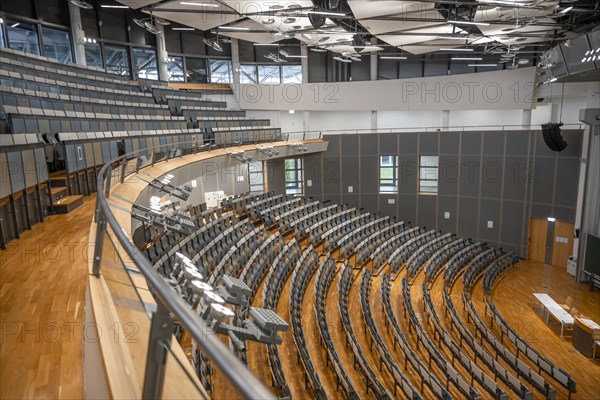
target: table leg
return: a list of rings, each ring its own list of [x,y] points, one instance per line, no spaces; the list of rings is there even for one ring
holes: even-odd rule
[[[562,340],[563,334],[563,329],[564,325],[561,321],[561,332],[560,336]]]

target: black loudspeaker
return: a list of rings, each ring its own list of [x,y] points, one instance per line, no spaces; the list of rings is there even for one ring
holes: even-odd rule
[[[311,24],[315,29],[319,29],[320,28],[324,25],[326,21],[326,17],[319,15],[311,13],[308,13],[308,18]]]
[[[564,124],[560,123],[547,123],[542,125],[542,132],[544,140],[546,144],[550,149],[554,151],[559,152],[565,149],[568,145],[562,137],[560,127]]]

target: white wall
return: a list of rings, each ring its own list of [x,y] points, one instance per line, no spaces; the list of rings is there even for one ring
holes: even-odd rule
[[[489,127],[513,125],[521,125],[523,112],[522,110],[505,110],[501,111],[491,110],[450,110],[449,126],[485,126]]]
[[[432,127],[437,127],[441,125],[441,121],[442,111],[379,111],[377,114],[377,129],[405,128]]]

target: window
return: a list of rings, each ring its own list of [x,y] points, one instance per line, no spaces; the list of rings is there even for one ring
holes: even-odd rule
[[[101,68],[103,68],[102,52],[100,43],[85,43],[84,45],[86,62],[87,66]]]
[[[105,46],[106,68],[108,73],[120,75],[130,77],[130,66],[128,52],[126,48],[117,47],[109,46]]]
[[[44,56],[54,59],[63,64],[67,64],[73,62],[71,48],[70,34],[65,31],[43,27],[42,28],[42,39],[44,52]]]
[[[263,162],[252,162],[248,164],[248,169],[249,191],[252,193],[262,193],[265,191],[264,184],[263,166]]]
[[[379,179],[380,193],[397,193],[398,189],[398,156],[380,156],[379,163]]]
[[[135,65],[135,70],[138,78],[143,79],[154,80],[158,80],[157,58],[155,50],[147,49],[133,48],[133,54]]]
[[[1,16],[0,18],[0,47],[3,48],[7,46],[5,41],[4,28],[4,20]]]
[[[419,192],[424,193],[438,193],[438,175],[439,163],[438,156],[420,156],[420,160],[419,167],[420,171],[419,174]]]
[[[281,65],[281,71],[282,83],[302,83],[302,69],[301,65]]]
[[[169,74],[168,81],[173,82],[184,82],[184,74],[183,61],[183,57],[170,57],[167,66],[168,72]]]
[[[247,84],[255,84],[258,82],[256,65],[241,65],[240,68],[240,83]]]
[[[257,65],[258,75],[258,83],[263,84],[280,84],[280,69],[278,65]]]
[[[207,68],[206,59],[198,58],[192,58],[186,57],[186,69],[185,73],[187,78],[187,82],[192,83],[207,83]]]
[[[39,55],[40,54],[38,38],[36,26],[32,24],[11,20],[7,20],[7,34],[10,48],[28,53]]]
[[[232,82],[232,76],[231,72],[232,68],[230,60],[210,60],[210,82],[215,83],[228,84]]]
[[[302,159],[285,159],[285,174],[286,190],[286,194],[303,194],[302,167]]]

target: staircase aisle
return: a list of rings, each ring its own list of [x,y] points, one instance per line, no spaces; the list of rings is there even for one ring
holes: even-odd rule
[[[7,249],[0,251],[0,324],[1,330],[0,354],[0,399],[29,399],[33,398],[78,399],[84,398],[83,365],[83,309],[88,270],[87,260],[88,232],[95,205],[95,195],[80,198],[82,205],[68,214],[47,216],[44,223],[35,224],[32,229],[21,234],[21,238],[7,243]],[[53,198],[65,194],[54,186],[52,200],[64,202],[67,197]]]

